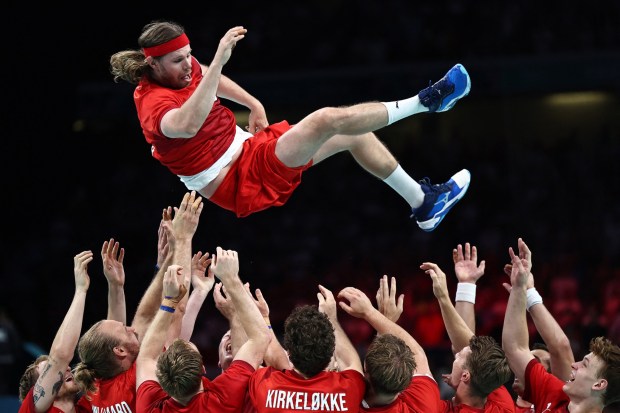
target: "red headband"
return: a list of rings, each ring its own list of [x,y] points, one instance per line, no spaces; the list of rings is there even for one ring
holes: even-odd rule
[[[152,56],[155,57],[159,57],[181,48],[189,44],[189,40],[185,33],[184,33],[179,36],[159,45],[151,47],[146,47],[142,49],[146,57]]]

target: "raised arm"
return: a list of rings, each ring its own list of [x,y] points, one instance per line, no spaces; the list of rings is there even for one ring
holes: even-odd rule
[[[167,268],[172,262],[172,252],[169,247],[171,232],[172,207],[163,208],[162,217],[158,231],[158,258],[164,238],[168,244],[168,253],[156,273],[144,294],[141,298],[132,321],[132,326],[135,330],[141,342],[147,329],[153,319],[158,309],[161,302],[163,282],[163,277]]]
[[[209,292],[212,289],[215,282],[215,278],[212,271],[208,270],[211,260],[208,253],[203,254],[199,250],[192,258],[192,270],[191,274],[192,280],[192,291],[187,303],[185,314],[183,315],[180,338],[189,341],[192,336],[197,316]]]
[[[386,317],[382,312],[373,307],[368,297],[359,289],[352,287],[346,287],[338,293],[338,297],[347,300],[348,304],[342,300],[338,303],[342,309],[352,316],[366,320],[380,335],[389,334],[393,335],[403,340],[412,351],[416,362],[415,374],[431,374],[427,358],[423,349],[415,339],[400,326]],[[380,281],[384,292],[389,289],[388,282],[388,278],[385,274]],[[395,277],[392,277],[392,290],[395,298]]]
[[[435,263],[425,262],[420,267],[431,277],[433,285],[433,292],[438,301],[445,327],[452,344],[453,351],[455,354],[468,345],[471,338],[474,334],[463,319],[457,312],[449,296],[445,274]]]
[[[213,294],[215,305],[218,310],[228,321],[230,332],[230,354],[234,357],[243,344],[247,341],[248,338],[236,312],[235,307],[230,297],[226,294],[225,289],[221,282],[217,282],[215,286]],[[220,360],[221,363],[224,360]]]
[[[189,138],[194,137],[206,120],[212,108],[219,88],[222,69],[229,59],[236,43],[244,38],[247,30],[238,25],[227,31],[220,41],[214,57],[212,61],[194,92],[180,108],[169,110],[162,118],[160,126],[164,135],[170,138]]]
[[[187,291],[184,282],[184,275],[180,266],[176,265],[171,265],[166,270],[163,277],[163,289],[164,296],[169,298],[160,299],[161,304],[158,311],[146,332],[139,351],[136,361],[136,390],[144,381],[151,380],[157,381],[156,370],[157,358],[161,353],[166,339],[167,333],[174,319],[174,314],[179,303]]]
[[[56,335],[51,346],[50,353],[34,386],[33,394],[34,406],[37,413],[47,412],[52,405],[64,382],[67,371],[74,355],[81,331],[87,291],[91,282],[86,268],[93,258],[93,253],[89,251],[83,251],[74,257],[75,292],[70,306]]]
[[[217,95],[247,107],[250,111],[248,122],[249,123],[246,130],[253,134],[263,129],[269,125],[264,107],[261,102],[232,80],[224,75],[222,75],[220,79],[219,87],[217,91]]]
[[[455,274],[458,281],[457,290],[455,300],[455,308],[457,312],[466,323],[471,331],[475,333],[475,311],[474,307],[476,294],[476,282],[484,275],[485,263],[483,259],[478,266],[477,248],[469,243],[465,243],[464,249],[460,243],[452,252]]]
[[[126,311],[126,303],[124,290],[125,276],[123,262],[125,251],[118,242],[112,238],[108,241],[104,241],[101,251],[101,255],[103,267],[103,271],[108,284],[108,306],[107,319],[118,321],[124,324],[127,322]]]
[[[197,228],[202,210],[204,206],[201,196],[197,196],[196,191],[192,191],[185,194],[179,207],[174,207],[174,218],[172,219],[171,240],[172,263],[180,266],[184,275],[184,282],[185,288],[189,291],[191,283],[192,270],[192,240]],[[180,336],[184,316],[188,299],[188,294],[181,299],[174,316],[173,322],[169,330],[168,338],[170,343]]]
[[[510,246],[509,251],[512,267],[510,278],[511,283],[510,294],[508,301],[504,322],[502,336],[502,345],[511,369],[519,381],[523,382],[526,367],[529,362],[534,358],[529,349],[529,335],[527,326],[526,311],[527,297],[526,299],[527,283],[529,273],[527,259],[522,253],[521,257],[516,255]]]
[[[334,328],[335,336],[335,356],[340,371],[352,369],[357,371],[363,374],[363,367],[358,353],[340,324],[337,318],[337,307],[335,299],[332,292],[323,286],[319,284],[319,292],[317,296],[319,303],[318,307],[321,312],[326,314]]]
[[[244,286],[239,277],[239,261],[237,252],[232,250],[224,250],[220,247],[217,247],[216,254],[213,260],[212,265],[213,272],[221,281],[226,289],[226,293],[230,298],[234,306],[240,322],[248,338],[247,342],[243,344],[235,356],[233,360],[243,360],[257,368],[262,362],[267,348],[271,339],[266,327],[262,316],[251,296],[247,294]]]
[[[136,330],[138,337],[142,338],[148,326],[157,312],[162,296],[162,279],[167,267],[171,264],[181,265],[184,276],[184,283],[187,290],[191,281],[191,241],[196,230],[203,207],[202,198],[196,195],[195,191],[185,193],[179,207],[174,207],[174,218],[172,218],[172,208],[168,207],[163,210],[161,226],[165,232],[169,245],[169,256],[152,281],[139,303],[132,325]],[[182,316],[187,300],[186,296],[179,304],[179,314],[175,315],[175,324],[173,324],[177,337],[180,332]],[[158,232],[160,237],[165,236]]]
[[[264,357],[264,361],[267,366],[271,366],[279,370],[294,368],[289,360],[288,355],[277,338],[273,330],[269,316],[269,306],[260,289],[256,289],[254,301],[262,316],[268,329],[271,340]],[[249,283],[245,283],[246,289],[249,295],[252,296]]]
[[[551,372],[557,377],[565,381],[570,379],[571,370],[571,366],[574,361],[574,356],[568,337],[544,304],[541,296],[535,288],[535,281],[532,272],[532,254],[529,248],[523,240],[519,237],[518,242],[519,256],[523,257],[522,261],[525,270],[529,272],[526,287],[526,308],[530,315],[535,325],[538,332],[547,346],[550,354],[551,368]],[[512,265],[508,264],[505,267],[505,272],[510,276],[512,272]],[[504,284],[508,291],[510,291],[510,285]]]

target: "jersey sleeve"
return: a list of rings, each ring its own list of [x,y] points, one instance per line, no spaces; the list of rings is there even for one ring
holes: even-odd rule
[[[250,377],[255,370],[249,363],[241,360],[234,360],[228,369],[211,381],[207,390],[213,397],[217,398],[220,406],[217,411],[224,412],[241,412],[246,401],[245,393],[248,391],[248,384]]]
[[[538,411],[540,406],[546,406],[551,400],[555,403],[567,398],[562,389],[564,384],[561,380],[546,371],[542,365],[535,359],[532,359],[526,367],[524,378],[524,391],[523,398],[533,403]]]
[[[487,398],[487,402],[490,401],[497,405],[504,410],[509,411],[514,411],[515,402],[505,386],[502,385],[497,389],[490,393]]]
[[[412,379],[409,385],[399,396],[401,399],[407,406],[415,411],[422,412],[433,413],[440,412],[440,397],[439,388],[434,379],[425,375],[415,375]]]
[[[163,404],[169,397],[167,394],[155,380],[146,380],[137,388],[136,403],[136,411],[146,413],[157,413],[161,412]]]

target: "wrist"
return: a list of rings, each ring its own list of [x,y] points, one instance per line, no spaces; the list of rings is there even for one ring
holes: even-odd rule
[[[476,284],[463,282],[459,282],[457,285],[457,289],[455,299],[455,301],[462,301],[471,303],[475,305],[476,291]]]
[[[527,302],[526,307],[529,312],[530,308],[538,304],[542,304],[543,302],[542,296],[539,294],[535,287],[534,287],[527,289],[526,294]]]

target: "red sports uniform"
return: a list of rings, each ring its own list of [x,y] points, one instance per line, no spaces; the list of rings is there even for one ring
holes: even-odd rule
[[[570,401],[569,397],[563,391],[564,382],[552,374],[547,372],[543,366],[536,359],[532,359],[528,364],[525,371],[524,380],[525,384],[523,398],[534,403],[536,413],[568,413],[568,405]]]
[[[136,365],[134,361],[130,369],[110,379],[97,379],[96,384],[98,388],[97,392],[93,394],[88,394],[90,401],[84,396],[79,399],[78,406],[94,413],[105,413],[109,412],[124,413],[136,413]]]
[[[144,77],[134,91],[134,98],[140,122],[146,141],[151,144],[152,154],[158,161],[176,175],[193,176],[211,167],[226,151],[232,144],[237,129],[236,120],[233,113],[216,99],[210,112],[198,133],[190,139],[180,138],[172,139],[165,137],[160,128],[161,120],[169,110],[181,107],[193,93],[203,77],[201,67],[198,61],[192,57],[192,79],[190,85],[182,89],[170,89],[157,84]],[[281,206],[288,200],[301,180],[301,173],[313,163],[290,169],[275,156],[275,144],[278,138],[292,127],[284,120],[269,127],[243,142],[243,150],[210,200],[221,207],[233,211],[239,218],[272,206]]]
[[[437,412],[439,408],[440,396],[438,386],[434,379],[424,375],[417,375],[412,378],[409,387],[399,394],[397,399],[388,405],[376,407],[364,407],[360,410],[364,412],[383,413],[420,413]]]
[[[440,412],[445,413],[515,413],[515,406],[514,401],[508,391],[504,386],[500,386],[499,388],[490,393],[483,409],[476,408],[463,404],[456,405],[450,400],[442,400],[440,406]]]
[[[309,379],[305,379],[293,370],[277,370],[272,367],[266,367],[258,370],[252,375],[249,385],[250,397],[258,413],[292,413],[302,411],[310,411],[319,413],[338,412],[344,412],[354,413],[358,412],[365,392],[365,384],[363,376],[359,372],[352,370],[347,370],[340,372],[332,372],[324,371]]]
[[[141,413],[187,413],[191,412],[200,413],[242,413],[246,399],[244,395],[248,388],[248,381],[255,369],[245,361],[236,360],[231,363],[230,367],[212,381],[203,376],[204,391],[194,396],[186,406],[181,405],[169,396],[156,381],[148,380],[141,384],[137,393],[137,411]]]

